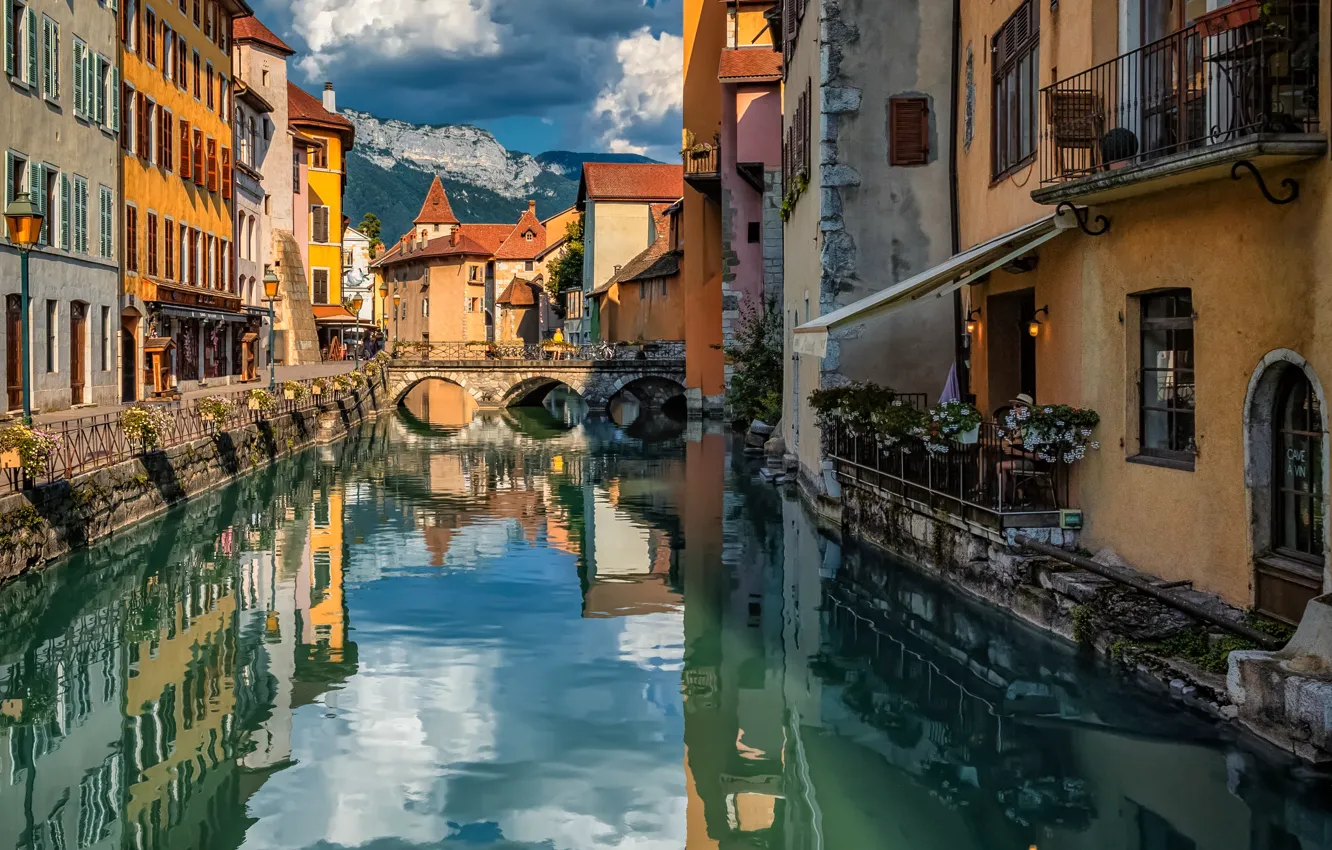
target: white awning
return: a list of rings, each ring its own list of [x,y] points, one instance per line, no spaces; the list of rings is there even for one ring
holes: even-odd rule
[[[942,297],[1010,262],[1077,226],[1076,217],[1070,212],[1061,212],[1044,218],[955,255],[945,262],[922,273],[797,327],[792,338],[795,353],[822,357],[826,355],[828,334],[831,329],[881,313],[907,307],[928,296]]]

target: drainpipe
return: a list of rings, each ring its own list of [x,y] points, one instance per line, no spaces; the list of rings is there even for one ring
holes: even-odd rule
[[[962,34],[961,17],[961,0],[953,0],[953,35],[950,104],[949,166],[950,202],[951,254],[956,255],[961,251],[960,240],[958,158],[957,149],[961,45]],[[968,350],[963,341],[962,330],[964,326],[962,289],[954,289],[953,297],[955,358],[960,393],[965,398],[970,392],[970,377],[967,361]]]

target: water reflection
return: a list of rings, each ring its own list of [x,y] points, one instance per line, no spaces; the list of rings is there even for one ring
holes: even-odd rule
[[[573,425],[543,406],[455,417],[447,395],[428,396],[336,445],[292,459],[0,592],[0,847],[234,848],[470,845],[497,848],[1027,848],[1224,848],[1278,850],[1332,846],[1332,825],[1320,785],[1217,728],[1081,663],[1067,647],[1040,638],[873,553],[847,548],[818,533],[799,505],[760,483],[722,435],[695,428],[665,442],[638,441],[611,420],[585,417]]]

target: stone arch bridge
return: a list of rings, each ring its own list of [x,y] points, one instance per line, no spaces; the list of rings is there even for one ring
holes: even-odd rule
[[[685,359],[678,358],[570,360],[497,360],[476,358],[453,360],[419,360],[397,359],[390,361],[386,370],[388,396],[396,406],[415,385],[429,379],[442,379],[464,387],[482,407],[508,407],[538,392],[562,384],[579,394],[591,408],[604,409],[617,394],[627,391],[646,407],[657,409],[674,397],[685,395]]]

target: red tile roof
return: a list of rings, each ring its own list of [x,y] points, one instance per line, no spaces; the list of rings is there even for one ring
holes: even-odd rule
[[[586,199],[607,200],[671,201],[681,197],[683,193],[683,165],[636,163],[585,163],[579,195],[580,206]]]
[[[453,212],[444,187],[440,177],[436,174],[428,191],[419,214],[414,220],[414,224],[458,224],[458,220]]]
[[[539,274],[534,280],[529,281],[516,277],[496,300],[496,303],[516,307],[527,307],[536,306],[539,301],[538,289],[543,279]]]
[[[431,240],[422,248],[405,251],[400,240],[372,264],[377,267],[386,267],[397,263],[453,257],[475,256],[488,257],[493,253],[493,248],[486,247],[467,235],[460,227],[455,233],[459,239],[456,245],[453,241],[453,235],[437,237]]]
[[[354,126],[347,118],[325,111],[321,101],[289,81],[288,86],[288,100],[289,122],[293,124],[306,124],[342,132],[350,138],[354,136]]]
[[[493,255],[501,246],[514,230],[513,225],[503,224],[463,224],[458,227],[464,237],[484,248],[486,253]]]
[[[535,201],[529,201],[529,205],[507,238],[494,254],[497,260],[535,260],[545,249],[547,237],[546,229],[535,215]],[[530,232],[533,238],[529,242],[525,236]]]
[[[746,80],[776,81],[781,79],[782,54],[776,52],[769,46],[722,50],[719,68],[719,79],[724,82]]]
[[[250,16],[235,19],[233,23],[233,42],[255,42],[269,47],[284,55],[294,55],[295,51],[254,16]]]

